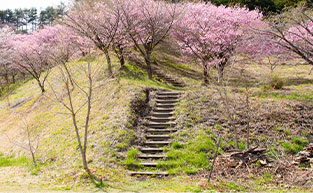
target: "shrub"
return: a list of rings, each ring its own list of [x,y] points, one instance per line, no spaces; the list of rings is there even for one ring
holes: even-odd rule
[[[282,89],[284,85],[284,80],[280,77],[278,75],[274,75],[270,77],[270,79],[269,84],[270,88],[277,89]]]

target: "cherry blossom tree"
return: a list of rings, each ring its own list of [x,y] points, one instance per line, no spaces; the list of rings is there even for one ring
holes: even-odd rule
[[[75,8],[68,14],[64,24],[73,29],[77,33],[82,36],[86,37],[92,41],[96,46],[99,49],[105,54],[107,60],[109,77],[112,75],[112,67],[111,60],[109,52],[118,31],[119,23],[119,17],[114,13],[112,9],[112,5],[110,1],[100,2],[95,3],[89,2],[82,2],[77,4]]]
[[[15,82],[15,77],[17,73],[15,69],[12,66],[12,53],[13,55],[12,47],[10,44],[10,40],[12,40],[14,36],[13,29],[11,29],[8,27],[2,27],[4,28],[0,28],[0,76],[4,77],[6,84],[9,84],[10,82],[9,78],[10,76],[12,77],[12,81]]]
[[[131,40],[136,48],[140,53],[144,59],[147,66],[147,70],[149,78],[152,79],[151,55],[156,47],[157,46],[168,37],[176,22],[179,14],[179,12],[176,4],[167,3],[163,1],[145,0],[118,0],[116,4],[116,9],[120,15],[120,19],[129,39]]]
[[[247,64],[251,64],[253,62],[269,67],[271,74],[278,65],[284,64],[286,60],[294,58],[292,54],[291,56],[285,49],[271,41],[271,38],[267,35],[256,32],[255,34],[248,39],[242,41],[240,46],[238,46],[235,53],[238,53],[237,57],[233,59],[237,64],[241,64],[243,67]],[[268,25],[264,25],[264,29],[269,27]]]
[[[32,76],[37,82],[43,94],[45,91],[45,82],[50,72],[51,67],[52,67],[48,60],[48,55],[47,53],[49,48],[45,44],[44,42],[39,41],[39,37],[43,35],[40,30],[35,32],[31,35],[17,35],[12,43],[13,43],[15,50],[14,60],[15,68],[19,70]]]
[[[287,51],[289,55],[297,56],[301,58],[311,65],[313,65],[313,16],[312,12],[303,6],[299,6],[299,7],[291,9],[279,15],[272,18],[270,29],[265,30],[261,30],[262,34],[267,35],[267,40]]]
[[[76,34],[69,28],[64,25],[55,25],[57,26],[50,27],[46,27],[41,31],[47,35],[50,34],[51,36],[55,36],[56,41],[50,41],[49,48],[50,46],[49,52],[47,52],[49,59],[49,60],[52,64],[52,66],[61,65],[64,67],[65,71],[69,74],[70,70],[66,64],[71,58],[75,58],[79,57],[79,56],[82,52],[83,54],[87,52],[87,47],[89,48],[91,43],[89,40]],[[70,82],[72,85],[74,84],[70,78]],[[70,75],[67,76],[71,77]]]
[[[258,11],[250,11],[245,8],[234,7],[216,6],[209,3],[208,4],[202,3],[188,3],[183,5],[187,10],[176,28],[172,34],[177,40],[183,52],[188,55],[199,60],[203,68],[203,74],[204,82],[208,84],[208,68],[212,66],[216,67],[218,74],[218,79],[220,83],[223,78],[223,73],[225,68],[230,62],[231,57],[236,54],[240,54],[238,51],[240,46],[246,46],[242,44],[242,42],[251,38],[252,31],[251,28],[255,28],[263,25],[262,16]]]

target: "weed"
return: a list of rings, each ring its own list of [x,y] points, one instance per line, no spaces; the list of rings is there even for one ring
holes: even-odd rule
[[[182,144],[178,142],[174,142],[172,145],[172,148],[176,149],[180,149],[183,148],[183,144]]]
[[[240,150],[245,150],[246,148],[246,144],[244,142],[240,142],[239,141],[238,146]]]
[[[244,142],[243,141],[239,141],[241,142],[238,142],[238,146],[240,150],[245,150],[246,148],[246,146]],[[228,143],[229,147],[234,148],[236,148],[236,144],[235,141],[229,141]]]
[[[215,125],[215,128],[220,131],[224,130],[223,129],[222,126],[218,125]]]
[[[128,158],[135,159],[138,154],[138,150],[134,149],[132,149],[128,151]]]
[[[292,140],[292,142],[280,142],[282,147],[283,148],[285,152],[293,154],[295,154],[301,151],[302,149],[303,151],[304,145],[305,147],[308,143],[307,139],[303,139],[298,137],[294,137]]]
[[[286,136],[290,136],[291,135],[291,131],[287,129],[285,130],[284,131],[284,132]]]
[[[301,163],[299,167],[302,168],[311,168],[311,164],[309,163],[302,163],[302,165]]]
[[[136,158],[138,154],[138,150],[134,149],[132,149],[128,151],[128,155],[127,158],[124,163],[128,169],[135,168],[139,168],[142,166],[139,164],[140,162],[136,160]]]
[[[128,146],[128,144],[126,143],[119,143],[116,145],[116,149],[117,148],[121,150],[122,150],[126,149]]]
[[[291,140],[296,144],[302,146],[303,146],[303,147],[307,145],[308,143],[307,139],[299,138],[301,137],[295,137]]]

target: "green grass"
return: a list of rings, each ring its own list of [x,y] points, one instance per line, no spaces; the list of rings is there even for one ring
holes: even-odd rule
[[[301,151],[308,143],[307,139],[302,138],[298,137],[294,137],[291,142],[285,142],[281,141],[280,143],[285,152],[293,154],[295,154]]]
[[[210,170],[209,159],[213,157],[213,154],[216,148],[213,140],[213,136],[207,134],[202,130],[194,135],[191,140],[189,140],[187,144],[182,144],[177,142],[173,143],[169,149],[165,149],[167,152],[168,159],[165,161],[160,161],[157,167],[161,169],[167,169],[170,174],[194,174],[200,171],[205,170]]]
[[[130,149],[128,152],[127,158],[124,162],[123,164],[129,169],[141,168],[139,167],[141,167],[139,163],[140,163],[140,162],[136,160],[137,154],[138,156],[139,151],[135,149]]]
[[[0,90],[0,97],[3,97],[4,95],[12,93],[21,86],[26,83],[30,80],[31,80],[31,78],[27,78],[27,79],[21,81],[15,82],[17,83],[12,83],[6,86],[1,89]]]
[[[246,145],[245,142],[241,141],[239,141],[238,144],[239,149],[241,150],[245,150],[246,149]],[[229,141],[228,144],[230,148],[236,148],[236,144],[235,141]]]
[[[189,67],[181,64],[170,62],[163,62],[161,63],[167,66],[171,66],[176,68],[181,69],[188,71],[189,71],[193,70]]]
[[[263,92],[258,95],[259,98],[267,99],[265,98],[282,99],[292,100],[303,101],[308,101],[312,102],[313,100],[313,93],[311,94],[307,94],[291,93],[290,94],[276,93]]]
[[[12,156],[8,156],[6,157],[2,155],[4,154],[0,154],[0,167],[2,167],[17,166],[24,167],[29,165],[29,160],[24,156],[16,158]]]
[[[123,79],[127,80],[131,83],[148,87],[152,87],[171,90],[178,90],[176,91],[183,90],[183,89],[167,85],[161,82],[154,79],[149,79],[146,71],[144,71],[138,67],[133,65],[127,64],[125,64],[125,69],[120,72],[116,77],[120,79]]]

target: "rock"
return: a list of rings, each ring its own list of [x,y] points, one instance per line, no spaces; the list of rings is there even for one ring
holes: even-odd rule
[[[260,163],[262,166],[267,165],[267,161],[265,160],[260,160]]]

